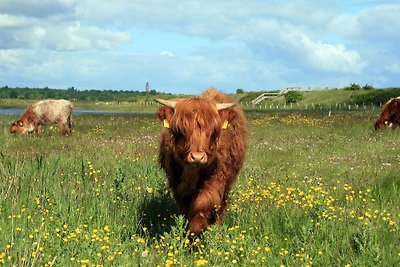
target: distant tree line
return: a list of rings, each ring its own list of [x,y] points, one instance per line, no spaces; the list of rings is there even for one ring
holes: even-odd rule
[[[160,93],[155,90],[150,90],[148,93],[144,91],[102,90],[78,90],[74,87],[70,87],[67,89],[51,89],[47,87],[41,88],[13,88],[6,86],[0,88],[0,99],[20,99],[29,100],[52,99],[67,99],[71,100],[94,101],[130,101],[134,102],[137,96],[156,95]]]

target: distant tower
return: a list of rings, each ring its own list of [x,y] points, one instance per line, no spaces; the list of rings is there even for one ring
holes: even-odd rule
[[[149,84],[150,83],[146,82],[146,93],[149,93],[150,89]]]

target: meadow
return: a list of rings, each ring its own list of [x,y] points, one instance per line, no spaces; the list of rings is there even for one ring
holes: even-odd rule
[[[0,125],[4,130],[0,134],[0,265],[9,266],[279,266],[398,266],[400,262],[400,188],[399,169],[400,165],[399,130],[373,131],[373,124],[377,111],[336,111],[329,116],[326,111],[282,111],[268,110],[264,111],[247,111],[249,134],[247,159],[236,184],[231,193],[232,203],[223,224],[212,227],[200,237],[191,242],[191,238],[185,230],[186,222],[178,213],[167,187],[165,175],[157,163],[159,132],[162,127],[154,115],[83,115],[74,117],[74,134],[68,138],[60,137],[57,127],[46,127],[39,138],[27,136],[10,136],[5,129],[17,116],[0,116]]]

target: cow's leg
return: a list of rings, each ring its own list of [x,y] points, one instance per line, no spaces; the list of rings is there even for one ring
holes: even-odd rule
[[[70,116],[68,116],[67,123],[69,130],[70,134],[72,131],[72,126],[73,128],[72,121],[72,117]]]
[[[180,212],[182,214],[188,219],[194,197],[197,195],[197,182],[199,178],[199,174],[197,169],[193,168],[183,168],[181,175],[181,182],[177,183],[176,181],[170,180],[170,183],[172,183],[171,189],[173,190],[173,194]]]
[[[63,122],[59,122],[58,124],[62,135],[67,136],[70,134],[70,130],[67,123]]]
[[[220,209],[222,204],[223,192],[225,185],[220,183],[222,182],[217,180],[212,180],[206,182],[192,202],[189,212],[188,217],[189,223],[188,227],[191,233],[198,235],[202,233],[209,225],[215,221],[215,211]]]
[[[209,225],[208,220],[205,216],[207,216],[203,213],[198,213],[190,219],[189,224],[189,229],[190,233],[191,233],[198,236],[205,230],[207,229]]]
[[[40,132],[40,124],[38,124],[34,126],[34,134],[35,136],[39,136]]]
[[[34,119],[31,125],[33,125],[34,134],[35,136],[39,136],[40,132],[41,122],[39,119]]]
[[[218,226],[221,223],[225,214],[227,207],[230,203],[230,199],[227,193],[226,193],[223,200],[222,199],[221,206],[217,209],[216,214],[217,215],[215,219],[216,220],[215,222]]]
[[[174,196],[177,205],[180,213],[188,218],[189,214],[189,212],[192,200],[192,197],[188,196],[178,197],[179,196]]]

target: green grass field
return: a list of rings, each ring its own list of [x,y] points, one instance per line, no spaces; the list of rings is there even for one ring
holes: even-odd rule
[[[249,132],[249,145],[246,162],[231,193],[232,201],[223,225],[213,227],[192,243],[185,231],[185,220],[179,215],[166,185],[166,177],[157,162],[159,133],[161,126],[154,116],[90,115],[74,117],[74,134],[66,138],[60,136],[56,127],[46,127],[39,138],[27,136],[10,136],[5,130],[16,116],[0,116],[0,124],[4,130],[0,134],[0,265],[11,266],[280,266],[398,266],[400,262],[400,188],[399,169],[400,165],[399,130],[386,130],[375,132],[372,125],[378,111],[334,112],[329,117],[326,111],[267,112],[247,112]]]

